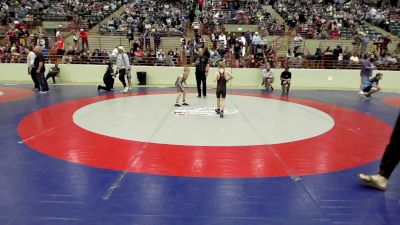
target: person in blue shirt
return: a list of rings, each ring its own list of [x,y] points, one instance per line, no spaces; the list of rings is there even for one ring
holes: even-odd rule
[[[364,92],[364,96],[368,99],[371,98],[371,94],[375,93],[381,90],[381,89],[379,86],[379,81],[383,78],[383,74],[381,73],[377,73],[376,76],[375,76],[371,78],[366,82],[365,81],[362,91]]]

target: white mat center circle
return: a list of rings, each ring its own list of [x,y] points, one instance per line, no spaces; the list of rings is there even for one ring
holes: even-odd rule
[[[176,94],[156,94],[154,95],[132,96],[107,100],[91,104],[81,108],[74,113],[73,118],[74,122],[82,128],[99,134],[122,139],[144,142],[179,145],[202,146],[240,146],[274,144],[291,142],[314,137],[323,134],[333,128],[334,120],[324,112],[310,107],[294,103],[264,98],[247,96],[229,95],[226,101],[226,117],[222,119],[212,112],[216,103],[216,98],[197,98],[191,95],[187,98],[191,107],[179,108],[174,107]]]

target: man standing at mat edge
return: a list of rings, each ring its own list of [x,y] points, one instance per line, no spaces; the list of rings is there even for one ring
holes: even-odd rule
[[[120,92],[125,93],[129,92],[127,91],[131,88],[130,84],[131,86],[130,78],[131,80],[130,66],[129,59],[128,55],[124,52],[124,48],[121,46],[117,47],[118,51],[116,63],[117,71],[116,71],[119,75],[119,79],[123,85],[124,89]],[[125,80],[125,76],[127,76],[129,86],[128,84],[128,87]]]
[[[36,73],[37,79],[40,85],[40,93],[48,93],[49,90],[47,81],[46,80],[44,75],[45,71],[45,61],[43,56],[41,53],[41,48],[40,46],[36,46],[34,49],[34,51],[36,55],[34,62],[34,70],[36,70]]]
[[[382,191],[385,191],[387,187],[389,178],[394,170],[398,164],[400,160],[400,112],[399,114],[390,141],[386,148],[380,163],[379,173],[375,175],[366,175],[361,173],[358,175],[364,185],[372,187]]]
[[[34,68],[34,64],[36,56],[37,55],[33,52],[33,48],[31,47],[26,47],[26,49],[25,50],[28,55],[27,56],[28,74],[30,75],[34,84],[34,86],[33,90],[39,91],[40,89],[39,82],[37,78],[36,72]]]
[[[373,70],[377,68],[376,67],[374,64],[375,59],[375,55],[371,54],[368,58],[363,61],[361,70],[360,75],[361,79],[360,90],[359,94],[362,95],[365,93],[362,91],[363,87],[368,80],[369,80],[373,73]]]
[[[196,71],[195,71],[198,94],[198,97],[201,97],[201,93],[203,94],[203,98],[207,96],[206,89],[206,78],[208,75],[209,66],[208,62],[209,58],[204,55],[204,51],[201,47],[198,51],[198,55],[196,61],[195,60]],[[201,90],[201,89],[201,84],[202,82],[203,90]]]

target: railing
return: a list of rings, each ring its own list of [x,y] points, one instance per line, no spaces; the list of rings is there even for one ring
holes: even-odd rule
[[[293,58],[288,59],[284,57],[279,58],[271,58],[272,61],[268,61],[272,68],[282,68],[287,65],[291,68],[314,69],[342,69],[361,70],[361,62],[351,62],[348,60],[332,60],[325,57],[321,59]],[[162,60],[155,57],[144,56],[142,57],[131,57],[130,61],[132,66],[184,66],[186,65],[193,66],[193,56],[186,56],[181,54],[179,57],[168,56]],[[94,57],[61,55],[45,55],[45,62],[51,64],[57,63],[62,64],[75,64],[98,65],[105,65],[109,62],[115,60],[107,56]],[[228,66],[235,68],[263,68],[266,63],[251,58],[250,60],[242,58],[238,60],[230,59],[224,59]],[[10,55],[8,56],[0,56],[0,63],[26,63],[26,56],[14,56]],[[396,71],[400,70],[400,62],[393,63],[387,62],[376,63],[377,70],[391,70]],[[210,62],[210,66],[216,66],[219,60]]]

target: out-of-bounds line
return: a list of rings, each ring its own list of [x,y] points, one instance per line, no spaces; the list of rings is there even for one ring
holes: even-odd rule
[[[174,108],[175,107],[171,107],[166,114],[162,120],[154,130],[151,134],[148,139],[145,143],[136,154],[133,155],[127,164],[126,169],[121,172],[111,185],[103,195],[101,198],[103,200],[108,200],[116,189],[120,187],[120,185],[131,167],[135,166],[140,158],[144,153],[146,148],[147,148],[148,144],[154,137],[161,127],[165,122],[172,112]]]

